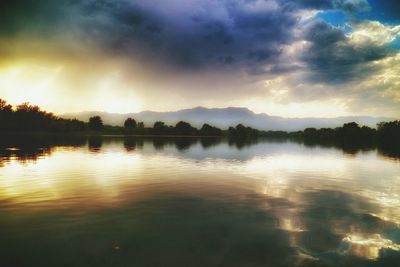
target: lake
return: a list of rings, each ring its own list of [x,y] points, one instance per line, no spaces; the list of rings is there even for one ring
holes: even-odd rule
[[[2,140],[0,144],[0,267],[39,266],[280,266],[400,266],[400,161],[398,157],[373,149],[362,151],[348,151],[333,147],[309,146],[296,142],[264,140],[249,142],[237,142],[215,139],[170,138],[161,139],[103,137],[105,138],[50,138]]]

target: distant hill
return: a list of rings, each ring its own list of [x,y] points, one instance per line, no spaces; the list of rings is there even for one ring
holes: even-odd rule
[[[152,126],[155,121],[162,121],[169,125],[174,125],[181,120],[186,121],[197,127],[201,127],[202,123],[208,123],[214,126],[224,129],[230,126],[234,126],[240,123],[255,128],[262,130],[278,130],[291,131],[302,130],[308,127],[322,128],[327,127],[335,127],[340,126],[347,122],[356,122],[361,125],[366,125],[374,128],[378,122],[393,120],[392,118],[382,117],[357,116],[328,118],[287,118],[275,116],[270,116],[264,113],[257,114],[246,108],[229,107],[227,108],[211,108],[198,107],[190,109],[186,109],[170,112],[163,112],[145,111],[138,113],[123,114],[91,111],[76,113],[71,113],[60,115],[64,118],[76,118],[87,122],[91,116],[100,115],[106,124],[113,125],[123,125],[126,118],[131,117],[138,121],[143,121],[146,126]]]

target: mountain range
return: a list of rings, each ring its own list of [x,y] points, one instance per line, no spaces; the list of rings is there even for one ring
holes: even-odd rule
[[[231,107],[225,108],[212,108],[196,107],[196,108],[167,112],[143,111],[144,112],[123,114],[92,111],[87,111],[76,113],[67,113],[60,116],[64,118],[74,118],[85,121],[88,121],[90,117],[97,115],[102,117],[104,123],[109,125],[122,126],[126,118],[131,117],[138,121],[143,121],[146,126],[152,126],[155,121],[162,121],[169,125],[174,125],[179,121],[187,121],[196,127],[200,127],[205,123],[224,129],[241,123],[248,126],[262,130],[276,130],[293,131],[302,130],[309,127],[321,128],[328,127],[333,128],[348,122],[357,122],[358,124],[373,127],[379,122],[393,120],[392,118],[383,117],[353,116],[330,118],[287,118],[276,116],[271,116],[264,113],[257,114],[246,108]]]

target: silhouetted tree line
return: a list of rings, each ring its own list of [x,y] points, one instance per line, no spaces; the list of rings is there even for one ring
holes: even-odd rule
[[[202,136],[217,137],[228,136],[234,138],[248,138],[257,137],[261,131],[248,127],[246,127],[240,124],[235,127],[230,127],[227,131],[210,125],[206,123],[202,125],[200,129],[193,127],[189,122],[180,121],[174,126],[170,126],[161,121],[157,121],[154,123],[152,128],[145,128],[142,123],[135,124],[135,120],[131,118],[127,118],[124,124],[125,132],[130,133],[136,133],[154,135],[167,135],[190,136]],[[139,125],[142,125],[140,128]]]
[[[89,118],[89,121],[88,125],[90,130],[99,131],[103,130],[104,126],[103,122],[100,116],[96,116]]]
[[[104,125],[101,116],[94,116],[90,118],[88,123],[74,119],[66,119],[60,118],[51,113],[42,110],[38,107],[24,103],[15,107],[0,98],[0,132],[29,132],[33,131],[44,132],[60,132],[58,133],[90,131],[102,133],[144,135],[198,136],[217,137],[227,137],[231,139],[246,140],[255,139],[259,137],[278,138],[287,138],[300,140],[309,145],[318,144],[348,146],[374,146],[378,145],[382,146],[400,148],[400,121],[384,122],[378,124],[376,129],[365,126],[360,126],[354,122],[347,123],[340,127],[334,128],[324,128],[320,129],[312,128],[308,128],[303,131],[292,132],[278,131],[260,131],[256,129],[239,124],[235,127],[231,127],[227,130],[223,130],[205,123],[200,129],[193,127],[190,123],[182,121],[178,122],[175,126],[168,126],[164,122],[158,121],[154,123],[153,127],[145,127],[143,122],[138,122],[133,118],[127,118],[124,123],[124,127],[112,126]]]
[[[194,136],[222,136],[223,132],[221,129],[214,127],[208,124],[204,124],[200,129],[193,127],[190,123],[182,121],[178,122],[175,126],[167,126],[164,122],[158,121],[154,123],[153,128],[149,129],[149,133],[153,135],[171,135]]]
[[[23,103],[15,107],[0,99],[0,131],[12,131],[19,132],[34,131],[57,132],[71,132],[82,131],[86,129],[85,123],[75,119],[63,119],[56,116],[51,113],[42,110],[37,106],[29,105],[29,103]]]
[[[354,147],[355,148],[377,146],[391,146],[399,150],[400,147],[400,121],[394,121],[390,122],[382,122],[378,124],[376,129],[365,126],[360,126],[354,122],[347,123],[340,127],[333,128],[323,128],[319,129],[313,128],[307,128],[303,131],[292,132],[274,131],[263,132],[262,136],[274,138],[288,138],[302,141],[308,145],[331,145],[350,148]]]
[[[42,110],[37,106],[24,103],[14,107],[4,100],[0,99],[0,132],[50,132],[61,133],[91,131],[101,133],[124,134],[153,135],[168,135],[191,136],[212,136],[217,137],[225,135],[234,136],[255,136],[259,131],[239,125],[229,131],[225,131],[205,123],[200,129],[193,127],[190,123],[182,121],[178,122],[175,126],[169,126],[160,121],[155,122],[152,128],[146,128],[143,122],[138,122],[133,118],[127,118],[124,123],[124,127],[113,126],[105,125],[100,116],[94,116],[90,118],[88,123],[75,119],[65,119],[58,117],[53,114]]]
[[[260,133],[261,132],[257,130],[250,127],[245,127],[244,125],[240,124],[238,124],[235,128],[233,127],[229,127],[228,132],[230,137],[241,138],[257,138]]]
[[[396,146],[400,145],[400,121],[394,121],[392,122],[383,122],[379,123],[377,129],[372,128],[365,126],[360,127],[357,123],[353,122],[344,124],[342,127],[338,127],[334,129],[330,129],[324,128],[322,129],[308,128],[304,130],[303,134],[305,141],[332,142],[338,143],[344,145],[354,144],[355,145],[378,144],[384,144],[389,143]]]

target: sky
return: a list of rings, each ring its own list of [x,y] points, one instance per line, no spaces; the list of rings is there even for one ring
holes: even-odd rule
[[[210,107],[246,107],[255,112],[284,117],[331,117],[357,115],[400,117],[400,1],[395,0],[159,0],[15,0],[0,2],[0,97],[15,105],[24,102],[29,102],[57,114],[93,110],[120,113],[138,112],[143,110],[170,111],[199,106]]]

